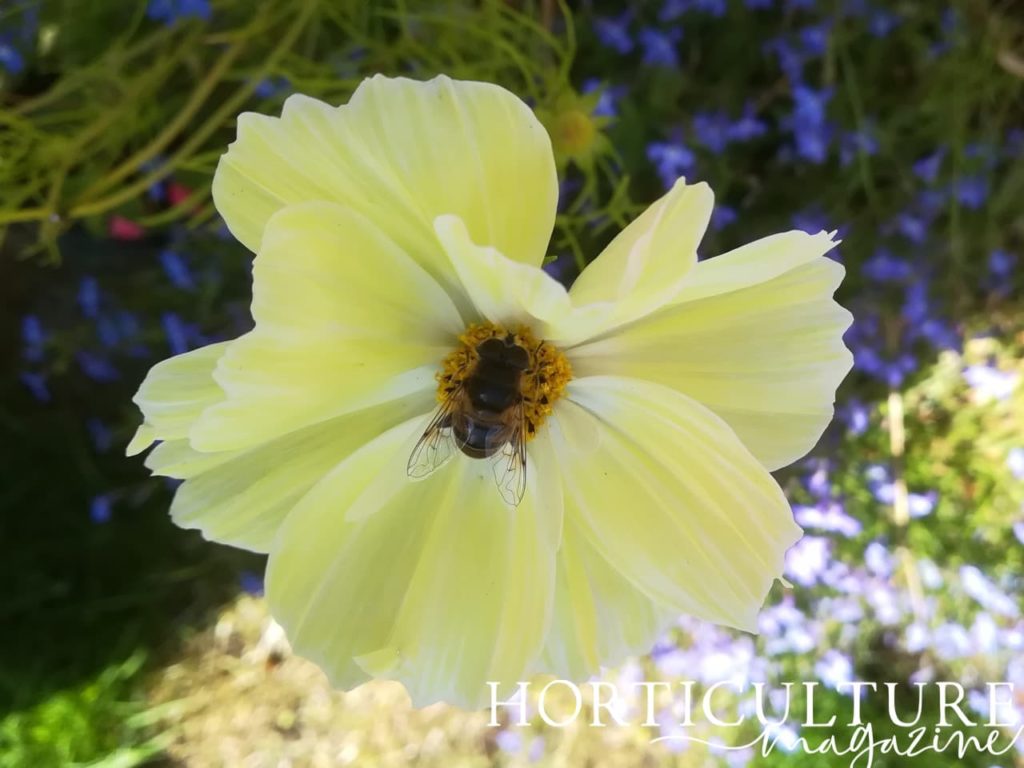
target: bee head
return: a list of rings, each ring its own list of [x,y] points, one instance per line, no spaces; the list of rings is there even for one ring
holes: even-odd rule
[[[530,359],[527,350],[515,343],[514,337],[510,334],[503,338],[490,338],[481,343],[477,348],[477,352],[480,358],[489,361],[502,364],[520,371],[526,371],[530,366]]]

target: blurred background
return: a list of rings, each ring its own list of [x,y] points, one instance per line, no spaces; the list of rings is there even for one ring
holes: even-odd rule
[[[275,113],[293,91],[341,104],[367,74],[448,75],[500,83],[528,101],[551,133],[561,176],[560,209],[548,268],[566,283],[630,219],[681,175],[712,184],[718,203],[702,258],[783,229],[839,230],[844,243],[832,255],[848,268],[839,298],[857,317],[847,337],[857,362],[841,391],[834,424],[810,457],[778,475],[808,536],[788,556],[790,589],[772,591],[757,638],[684,619],[647,655],[606,673],[608,680],[734,681],[819,680],[819,711],[849,714],[854,702],[837,688],[843,680],[958,681],[971,690],[968,711],[987,719],[985,682],[1015,681],[1017,715],[1024,714],[1024,428],[1022,276],[1024,272],[1024,10],[1013,0],[656,0],[648,2],[249,0],[5,0],[0,5],[0,579],[0,766],[387,766],[846,766],[850,758],[813,757],[784,746],[801,733],[799,707],[771,756],[651,740],[675,733],[680,714],[666,700],[655,727],[486,728],[486,716],[437,706],[413,711],[399,686],[383,683],[337,694],[314,666],[292,656],[261,601],[262,558],[208,543],[171,525],[166,512],[174,488],[122,454],[139,418],[129,399],[154,361],[248,329],[251,255],[229,237],[210,201],[210,179],[241,110]],[[1021,750],[999,756],[878,757],[876,765],[1023,766]],[[727,746],[752,734],[704,728],[696,735]],[[892,732],[884,703],[864,705],[878,734]],[[726,708],[750,713],[750,696],[737,695]],[[930,698],[922,722],[937,721]]]

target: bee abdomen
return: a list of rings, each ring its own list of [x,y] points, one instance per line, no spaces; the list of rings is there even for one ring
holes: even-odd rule
[[[479,422],[469,418],[455,420],[452,425],[453,433],[456,443],[464,454],[472,458],[486,458],[499,452],[504,442],[498,438],[505,428],[499,424],[492,425]]]

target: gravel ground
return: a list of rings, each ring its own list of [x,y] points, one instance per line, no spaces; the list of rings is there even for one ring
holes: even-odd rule
[[[269,617],[262,600],[244,594],[224,610],[214,627],[187,639],[180,658],[156,676],[149,696],[170,741],[168,755],[176,764],[198,768],[229,766],[244,768],[287,768],[293,766],[488,766],[593,766],[718,765],[718,761],[691,751],[686,755],[671,755],[663,746],[649,744],[650,732],[637,728],[501,728],[488,727],[486,712],[467,712],[442,705],[413,710],[402,686],[392,682],[372,682],[345,694],[331,689],[324,674],[314,665],[292,654],[280,629]]]

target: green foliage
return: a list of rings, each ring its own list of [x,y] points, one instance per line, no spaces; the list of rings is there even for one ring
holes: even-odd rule
[[[191,18],[166,27],[146,19],[146,2],[101,2],[70,0],[41,4],[38,59],[32,62],[34,77],[2,87],[0,185],[6,192],[0,208],[0,225],[34,221],[38,227],[33,251],[44,249],[56,260],[58,236],[79,220],[99,228],[98,218],[118,212],[149,228],[184,220],[194,227],[213,216],[208,187],[217,159],[232,138],[234,119],[240,111],[276,112],[286,92],[297,91],[335,103],[344,102],[363,76],[380,71],[422,77],[440,73],[501,83],[539,106],[554,100],[567,88],[573,44],[543,26],[532,11],[522,12],[503,2],[487,2],[478,7],[454,1],[431,3],[296,0],[288,3],[217,2],[214,24],[204,25]],[[166,210],[154,210],[144,195],[149,187],[171,176],[195,192]],[[18,9],[5,21],[14,29]]]
[[[144,702],[140,700],[136,680],[145,660],[140,651],[122,661],[105,669],[93,679],[52,695],[34,707],[7,715],[0,719],[0,765],[4,768],[43,768],[47,766],[102,765],[107,767],[140,765],[161,750],[161,742],[147,740],[140,729],[140,714],[145,711]]]

